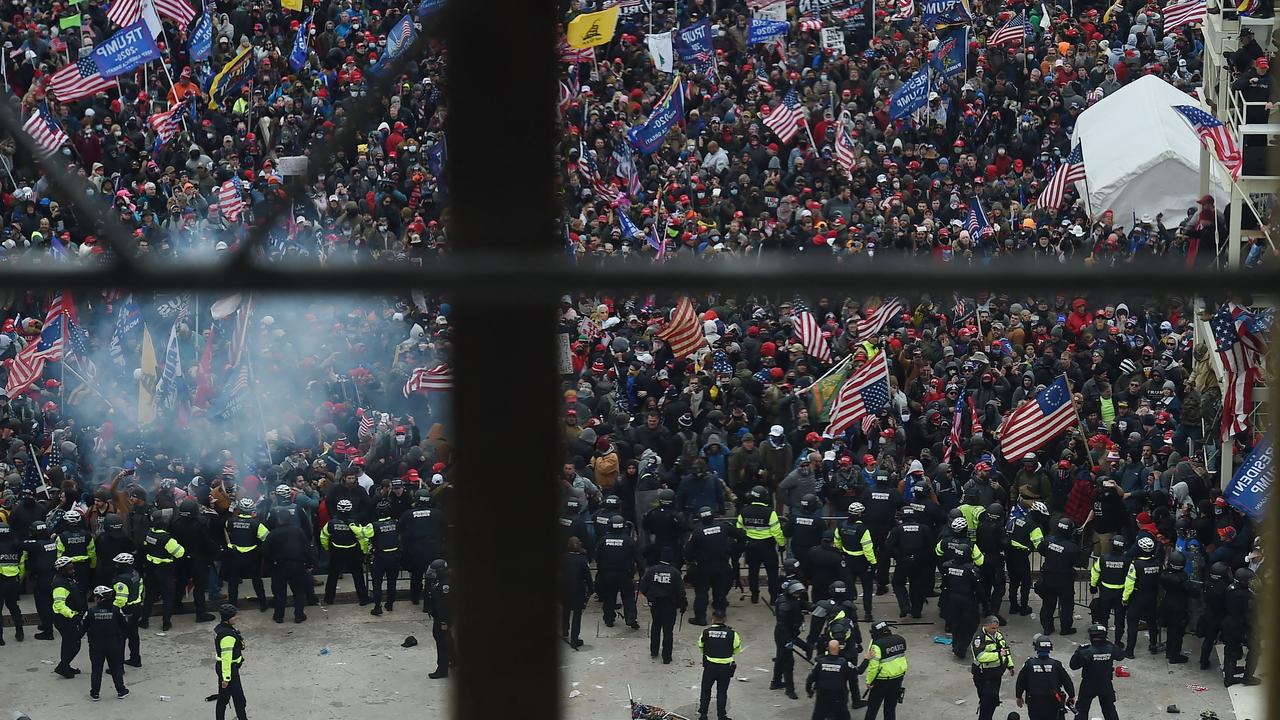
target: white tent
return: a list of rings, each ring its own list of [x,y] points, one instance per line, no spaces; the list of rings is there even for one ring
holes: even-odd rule
[[[1165,213],[1165,227],[1174,227],[1184,219],[1186,211],[1200,197],[1199,182],[1200,142],[1195,133],[1170,106],[1181,104],[1198,105],[1197,100],[1155,76],[1147,75],[1129,84],[1084,111],[1076,122],[1071,145],[1082,142],[1091,208],[1096,218],[1107,208],[1113,211],[1118,224],[1130,227],[1133,215]],[[1211,159],[1212,169],[1210,191],[1221,207],[1230,199],[1227,177],[1218,164]],[[1077,191],[1083,196],[1085,183],[1077,183]]]

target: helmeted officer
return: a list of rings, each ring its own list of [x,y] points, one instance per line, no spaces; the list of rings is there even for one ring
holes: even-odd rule
[[[137,549],[125,531],[123,519],[119,514],[111,513],[103,517],[102,530],[95,538],[95,551],[97,556],[104,560],[98,563],[96,581],[102,584],[110,585],[114,581],[115,573],[115,566],[110,560],[122,552],[136,553]]]
[[[1210,566],[1202,595],[1204,606],[1199,622],[1199,634],[1202,639],[1200,658],[1200,668],[1204,670],[1210,667],[1210,656],[1219,638],[1227,612],[1227,592],[1233,579],[1230,568],[1226,563],[1218,562]],[[1130,613],[1131,623],[1134,616]]]
[[[411,603],[416,605],[420,602],[424,575],[431,562],[444,556],[445,544],[445,521],[441,509],[434,507],[431,493],[427,488],[417,490],[415,506],[399,516],[399,528],[404,549],[402,560],[410,574],[409,594]]]
[[[895,561],[892,583],[899,610],[899,618],[910,616],[920,619],[928,588],[932,586],[932,564],[928,562],[931,548],[936,544],[931,527],[918,518],[916,506],[909,504],[902,508],[901,519],[886,538],[885,550]]]
[[[384,578],[387,590],[385,607],[386,611],[392,611],[396,595],[401,553],[398,520],[393,517],[392,504],[384,498],[375,505],[375,519],[371,526],[370,553],[372,557],[371,563],[372,597],[374,607],[370,613],[375,616],[383,614],[382,603]]]
[[[1133,658],[1140,622],[1146,622],[1149,636],[1149,649],[1152,654],[1158,653],[1159,633],[1156,603],[1159,586],[1160,562],[1156,555],[1156,544],[1153,538],[1145,536],[1138,539],[1136,546],[1136,556],[1129,565],[1125,579],[1122,600],[1126,608],[1127,629],[1126,658]]]
[[[209,622],[217,618],[206,610],[206,587],[209,570],[215,555],[219,549],[212,536],[208,522],[198,502],[192,498],[187,498],[178,505],[177,515],[172,524],[173,537],[186,551],[174,564],[175,576],[175,597],[180,601],[184,595],[186,586],[191,584],[196,622]]]
[[[850,578],[861,583],[865,617],[869,619],[872,615],[873,582],[877,560],[872,533],[863,520],[865,506],[860,502],[853,502],[848,506],[847,517],[837,525],[835,537],[835,547],[846,554]]]
[[[0,603],[9,610],[12,620],[15,638],[19,641],[24,640],[23,617],[18,605],[18,598],[25,575],[25,552],[22,544],[15,537],[8,523],[0,522]],[[2,623],[0,623],[0,645],[5,645]]]
[[[689,623],[702,626],[707,623],[706,612],[709,600],[712,608],[723,611],[727,609],[727,594],[733,582],[730,562],[736,546],[741,544],[745,539],[743,532],[729,522],[717,520],[711,507],[704,506],[698,510],[698,524],[691,532],[685,548],[685,555],[691,566],[690,571],[694,590],[693,617]]]
[[[53,580],[51,594],[54,617],[53,622],[61,638],[60,658],[54,672],[65,678],[73,677],[81,671],[70,666],[81,649],[81,636],[79,625],[87,606],[86,602],[75,579],[76,565],[70,557],[63,556],[56,559],[54,564],[56,573]]]
[[[883,705],[885,720],[896,720],[896,705],[902,700],[903,684],[908,667],[905,639],[893,632],[892,627],[887,621],[880,620],[871,627],[871,643],[866,664],[866,684],[868,688],[868,703],[864,720],[875,720]]]
[[[813,698],[817,694],[812,720],[848,720],[850,716],[848,701],[848,685],[851,678],[856,680],[858,671],[854,664],[842,656],[839,643],[833,640],[828,644],[827,653],[815,662],[806,680],[805,687],[808,696]]]
[[[1158,609],[1159,622],[1166,632],[1166,660],[1172,664],[1188,663],[1188,657],[1182,654],[1182,646],[1187,624],[1189,623],[1189,598],[1200,593],[1198,586],[1192,584],[1185,570],[1186,561],[1183,553],[1175,550],[1169,554],[1166,566],[1159,576],[1160,594]]]
[[[120,609],[125,618],[124,638],[130,654],[123,664],[141,668],[140,649],[140,638],[138,630],[138,623],[140,619],[142,600],[145,590],[142,578],[135,568],[135,558],[131,553],[121,552],[113,558],[112,563],[117,571],[113,582],[114,596],[114,605]]]
[[[625,521],[621,515],[611,517],[609,533],[598,541],[595,555],[597,559],[596,590],[602,601],[606,626],[613,627],[620,594],[624,620],[631,629],[639,629],[634,591],[634,580],[639,561],[634,541]]]
[[[1069,674],[1058,660],[1050,656],[1053,648],[1051,640],[1046,636],[1037,634],[1033,640],[1033,645],[1036,655],[1027,659],[1018,675],[1015,689],[1017,706],[1021,709],[1026,703],[1029,713],[1028,720],[1059,720],[1061,709],[1073,701],[1075,693],[1074,684]]]
[[[267,526],[254,514],[254,503],[249,497],[238,500],[235,513],[227,519],[225,526],[226,539],[222,572],[228,587],[227,598],[229,604],[238,606],[240,585],[243,579],[250,578],[259,603],[260,610],[267,609],[267,597],[262,578],[262,565],[261,546],[268,534]]]
[[[807,568],[807,578],[813,589],[811,600],[815,602],[827,598],[830,585],[837,581],[851,582],[848,567],[848,555],[835,547],[836,531],[829,528],[823,531],[821,543],[810,550]]]
[[[822,621],[822,626],[817,638],[810,641],[810,647],[822,647],[828,645],[830,640],[836,640],[840,645],[840,654],[852,663],[857,662],[859,655],[863,650],[863,639],[857,623],[857,615],[850,590],[844,582],[838,581],[829,588],[830,599],[822,601],[813,611],[814,619]],[[859,689],[857,675],[850,677],[849,689],[852,708],[858,709],[868,705]]]
[[[768,492],[762,485],[752,487],[748,495],[748,503],[739,512],[736,526],[746,534],[745,552],[748,568],[748,582],[752,603],[759,603],[759,570],[763,565],[771,594],[778,583],[778,551],[784,547],[786,542],[777,513],[768,503]]]
[[[370,601],[364,574],[364,559],[368,553],[368,541],[372,532],[370,528],[357,522],[353,515],[354,506],[350,499],[342,499],[337,502],[336,513],[322,529],[320,537],[321,546],[330,553],[329,570],[325,586],[324,600],[325,604],[334,604],[338,577],[345,571],[352,574],[360,606],[368,605]]]
[[[651,614],[650,641],[650,657],[657,657],[660,649],[663,664],[670,664],[672,660],[673,636],[677,613],[686,611],[687,601],[683,580],[679,571],[672,563],[670,549],[664,546],[660,551],[659,561],[647,569],[641,579],[639,589],[649,602]]]
[[[589,551],[594,549],[595,543],[608,532],[609,520],[615,514],[623,515],[621,499],[616,495],[610,493],[602,499],[600,507],[592,514],[592,543],[583,542],[583,547]]]
[[[1048,508],[1043,502],[1034,501],[1026,514],[1014,520],[1008,534],[1008,546],[1005,553],[1009,587],[1010,613],[1025,616],[1034,613],[1028,603],[1032,580],[1031,575],[1030,554],[1037,551],[1044,537],[1042,528],[1049,518]]]
[[[227,603],[220,606],[220,622],[215,628],[215,670],[218,681],[218,692],[215,712],[217,720],[224,720],[228,703],[233,703],[238,720],[247,720],[246,707],[246,700],[240,678],[240,670],[243,663],[244,641],[242,636],[235,626],[238,620],[238,610],[235,605]],[[281,520],[287,522],[292,518],[282,517]],[[302,531],[300,527],[293,525],[298,532]]]
[[[108,668],[117,691],[117,698],[122,699],[130,694],[124,683],[123,659],[123,638],[127,630],[128,621],[118,607],[114,605],[115,590],[105,585],[95,587],[93,594],[96,605],[87,610],[82,617],[79,630],[88,640],[91,663],[91,680],[90,697],[95,701],[99,699],[104,663]]]
[[[648,564],[657,563],[664,548],[670,550],[671,563],[678,568],[683,564],[679,545],[683,527],[675,503],[675,491],[668,489],[664,489],[658,492],[657,506],[649,510],[643,518],[641,526],[647,538],[647,543],[644,549],[644,555]]]
[[[981,630],[975,635],[972,641],[973,662],[971,668],[979,703],[978,710],[978,720],[992,720],[996,709],[1000,703],[1000,690],[1004,674],[1014,675],[1014,669],[1011,650],[1003,635],[999,630],[1000,620],[996,615],[986,617]]]
[[[70,509],[62,515],[62,527],[56,534],[59,557],[69,557],[76,565],[75,576],[83,595],[88,596],[94,586],[93,580],[96,563],[96,544],[92,536],[84,527],[82,514],[77,509]]]
[[[309,583],[307,567],[315,561],[311,556],[311,545],[302,528],[288,511],[278,508],[273,513],[274,523],[262,545],[263,558],[272,575],[273,619],[276,623],[283,623],[286,602],[289,591],[293,593],[294,623],[302,623],[307,617],[304,611]]]
[[[452,620],[453,609],[450,574],[446,560],[438,557],[428,568],[426,594],[423,602],[428,605],[432,620],[432,634],[436,646],[437,668],[427,676],[432,679],[448,678],[453,649]]]
[[[593,544],[591,529],[583,517],[585,507],[581,500],[574,497],[566,498],[558,521],[561,532],[561,545],[565,543],[569,537],[578,537],[583,546]]]
[[[1114,689],[1112,684],[1114,675],[1114,661],[1123,659],[1123,649],[1109,642],[1107,626],[1095,624],[1088,629],[1090,644],[1079,647],[1070,659],[1070,669],[1081,669],[1082,673],[1076,712],[1076,720],[1087,720],[1091,717],[1089,713],[1094,699],[1098,701],[1106,720],[1118,720],[1119,716],[1116,710]]]
[[[1223,623],[1221,634],[1224,645],[1223,667],[1225,687],[1240,683],[1256,685],[1261,681],[1256,677],[1259,649],[1252,646],[1256,599],[1254,588],[1255,572],[1246,566],[1235,570],[1234,579],[1226,592],[1226,603],[1227,613]],[[1245,654],[1245,648],[1249,648],[1242,674],[1238,663]]]
[[[1093,564],[1090,573],[1089,591],[1096,595],[1090,606],[1093,623],[1107,625],[1113,611],[1116,617],[1115,634],[1115,645],[1122,645],[1126,610],[1123,600],[1125,582],[1129,569],[1129,561],[1126,555],[1128,544],[1123,536],[1117,535],[1112,538],[1109,552]]]
[[[723,612],[713,609],[711,614],[712,624],[703,629],[699,641],[699,647],[703,656],[703,670],[698,711],[698,720],[707,720],[713,685],[716,691],[717,717],[721,720],[729,720],[727,713],[729,684],[736,670],[735,656],[741,651],[742,642],[740,634],[726,624]]]
[[[1041,542],[1038,551],[1044,559],[1041,570],[1041,577],[1038,591],[1043,600],[1040,616],[1041,627],[1047,636],[1053,633],[1055,612],[1059,614],[1062,635],[1071,635],[1077,631],[1073,626],[1074,590],[1074,571],[1086,562],[1087,554],[1074,539],[1076,528],[1074,522],[1065,516],[1058,520],[1053,535]]]
[[[967,652],[967,644],[977,631],[979,623],[979,579],[977,569],[970,561],[951,558],[943,563],[943,582],[946,605],[946,620],[953,637],[952,650],[957,658],[964,658]]]
[[[786,518],[783,522],[783,533],[790,541],[789,553],[800,563],[802,572],[807,576],[807,562],[810,549],[820,544],[823,532],[827,526],[823,517],[824,507],[816,494],[808,493],[801,497],[797,511]]]
[[[1003,603],[1006,581],[1004,552],[1007,542],[1005,510],[1001,503],[991,503],[979,517],[976,532],[976,545],[983,554],[984,561],[980,569],[982,611],[986,615],[995,616],[1002,626],[1007,622],[1000,613]]]
[[[29,526],[29,535],[23,542],[26,572],[30,579],[33,590],[33,598],[39,620],[38,631],[33,637],[40,640],[53,640],[54,616],[52,605],[52,590],[55,573],[54,564],[57,557],[57,542],[50,534],[48,523],[43,520],[36,520]]]
[[[172,626],[171,618],[175,601],[175,583],[174,562],[186,554],[186,550],[169,532],[165,526],[166,518],[163,510],[154,510],[151,514],[149,528],[144,537],[141,551],[147,561],[146,588],[142,610],[142,619],[138,627],[147,628],[157,596],[162,599],[162,629],[167,632]]]
[[[787,696],[792,699],[798,699],[794,683],[794,657],[792,649],[802,627],[804,614],[808,608],[808,603],[804,601],[805,585],[798,581],[791,581],[780,595],[774,607],[775,625],[774,631],[775,653],[770,689],[784,689]]]
[[[872,537],[873,546],[877,555],[884,555],[884,542],[894,524],[896,513],[905,503],[902,496],[894,486],[883,483],[864,492],[860,500],[866,509],[863,518]],[[874,567],[875,576],[876,594],[881,595],[889,593],[889,563],[885,562]],[[864,597],[864,602],[870,601]],[[870,617],[869,610],[866,617]]]

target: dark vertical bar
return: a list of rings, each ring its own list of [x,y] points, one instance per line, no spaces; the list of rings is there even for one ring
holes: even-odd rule
[[[556,428],[556,288],[545,287],[523,296],[465,291],[454,297],[456,338],[453,362],[459,504],[453,560],[459,641],[454,716],[462,720],[488,720],[515,715],[539,720],[559,717],[559,665],[554,584],[558,566],[555,469],[559,444]],[[459,255],[481,263],[484,253],[504,251],[544,257],[560,251],[554,228],[558,208],[553,190],[555,73],[554,43],[555,11],[552,2],[454,0],[450,6],[447,142],[449,158],[450,239]]]

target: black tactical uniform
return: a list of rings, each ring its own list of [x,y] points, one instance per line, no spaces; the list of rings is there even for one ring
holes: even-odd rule
[[[410,602],[416,605],[420,602],[424,575],[431,562],[444,556],[445,530],[444,517],[441,510],[431,506],[431,496],[428,490],[420,489],[416,506],[399,516],[399,528],[404,549],[403,562],[410,575]]]
[[[398,521],[392,517],[390,502],[380,501],[377,505],[376,517],[372,525],[372,538],[370,542],[372,594],[373,607],[371,614],[382,615],[383,588],[384,580],[387,589],[385,607],[386,611],[392,611],[397,591],[397,578],[400,571],[401,544]]]
[[[1200,594],[1198,584],[1193,585],[1185,571],[1185,558],[1181,552],[1174,551],[1169,556],[1167,565],[1158,577],[1161,593],[1158,610],[1160,625],[1164,628],[1166,636],[1166,658],[1169,663],[1178,664],[1187,662],[1188,658],[1182,654],[1182,644],[1189,618],[1189,600],[1191,596]]]
[[[277,517],[276,526],[269,531],[262,545],[263,558],[272,575],[272,592],[274,609],[273,618],[276,623],[283,623],[286,599],[289,591],[293,592],[294,621],[299,624],[307,619],[304,611],[310,579],[306,568],[313,563],[310,553],[310,544],[301,527],[286,517]]]
[[[959,658],[964,658],[968,650],[968,642],[975,634],[979,625],[979,577],[975,567],[972,563],[949,559],[943,565],[943,582],[946,601],[946,618],[953,637],[952,652]]]
[[[176,598],[176,587],[174,563],[186,553],[185,549],[170,533],[163,525],[164,519],[160,510],[152,512],[151,526],[145,534],[141,550],[146,562],[146,591],[142,608],[142,620],[139,627],[147,628],[157,596],[162,600],[162,629],[166,631],[172,627],[171,619]]]
[[[1001,614],[1006,582],[1005,568],[1006,564],[1004,553],[1007,543],[1004,509],[999,503],[993,503],[979,516],[976,531],[976,545],[983,554],[985,560],[980,568],[981,589],[980,593],[982,614],[997,616],[1001,625],[1005,624],[1005,619]]]
[[[138,550],[125,532],[123,520],[118,514],[107,514],[103,520],[103,530],[95,537],[95,548],[96,554],[99,559],[96,570],[95,583],[110,585],[114,577],[115,570],[112,559],[122,552],[133,554]]]
[[[1121,648],[1108,642],[1108,635],[1106,626],[1096,625],[1091,627],[1089,632],[1091,643],[1080,647],[1072,656],[1070,662],[1071,669],[1081,669],[1082,673],[1079,692],[1079,698],[1076,704],[1076,718],[1086,720],[1091,717],[1089,713],[1094,699],[1098,700],[1105,720],[1120,720],[1115,705],[1115,692],[1112,684],[1114,675],[1114,661],[1122,659],[1124,654]]]
[[[824,531],[821,544],[809,550],[807,568],[807,579],[814,590],[811,600],[815,602],[829,597],[828,590],[833,583],[841,581],[847,584],[851,582],[846,554],[834,546],[835,530],[828,529]]]
[[[1127,635],[1126,646],[1126,657],[1133,658],[1139,630],[1139,622],[1147,623],[1149,638],[1149,650],[1153,654],[1157,651],[1159,640],[1159,630],[1156,603],[1159,585],[1160,561],[1155,555],[1154,541],[1149,538],[1139,540],[1138,556],[1133,559],[1129,566],[1123,598],[1126,605]]]
[[[451,587],[448,568],[443,559],[437,559],[428,569],[428,583],[424,599],[432,618],[432,634],[436,646],[437,664],[436,670],[429,674],[429,678],[436,679],[448,677],[453,650]]]
[[[813,665],[805,684],[806,692],[810,697],[817,695],[811,720],[849,720],[850,714],[848,703],[848,684],[851,679],[856,679],[858,672],[857,668],[841,655],[828,655],[821,656]]]
[[[1014,520],[1008,534],[1008,546],[1006,550],[1006,563],[1009,587],[1010,613],[1025,616],[1033,612],[1028,603],[1032,580],[1031,575],[1030,554],[1037,551],[1043,539],[1043,534],[1040,524],[1047,519],[1044,506],[1037,502],[1027,514]]]
[[[792,582],[780,595],[774,607],[775,625],[774,631],[775,651],[772,680],[769,689],[784,689],[788,697],[797,699],[794,682],[794,664],[793,643],[799,635],[803,622],[803,617],[808,605],[803,599],[805,587],[801,582]]]
[[[691,579],[694,586],[694,599],[692,624],[705,625],[707,621],[706,611],[709,603],[713,609],[723,611],[727,609],[727,594],[733,583],[731,561],[732,556],[745,539],[741,532],[730,523],[716,520],[710,508],[704,507],[699,510],[699,525],[692,530],[685,549],[685,556],[690,564]]]
[[[772,591],[778,586],[778,552],[785,544],[785,539],[776,513],[771,505],[767,504],[767,490],[757,485],[750,492],[747,504],[740,509],[736,526],[746,534],[745,552],[748,568],[748,585],[753,603],[759,603],[759,570],[763,565],[766,575],[768,588]]]
[[[47,523],[41,519],[30,525],[29,536],[23,542],[23,550],[26,555],[26,570],[33,592],[33,598],[39,620],[38,631],[34,638],[44,640],[53,640],[54,615],[52,604],[53,579],[55,574],[54,563],[57,557],[57,542],[50,536]]]
[[[664,546],[660,561],[646,570],[641,580],[639,588],[649,602],[651,613],[650,642],[650,657],[657,657],[660,649],[663,663],[668,664],[672,661],[673,635],[677,612],[684,612],[687,602],[683,580],[680,573],[669,560],[669,550]]]
[[[1221,634],[1224,645],[1223,669],[1224,673],[1224,685],[1229,686],[1242,682],[1249,685],[1259,684],[1255,673],[1258,661],[1259,649],[1252,646],[1256,599],[1253,584],[1255,578],[1254,571],[1245,566],[1236,570],[1234,578],[1226,593],[1226,616],[1223,622]],[[1242,677],[1239,664],[1246,647],[1249,648]]]
[[[269,533],[266,527],[249,509],[241,508],[228,518],[225,524],[225,544],[222,574],[227,582],[229,604],[238,606],[240,584],[246,578],[251,580],[261,611],[267,608],[267,597],[262,578],[262,558],[261,545]]]
[[[1130,562],[1125,555],[1127,543],[1122,536],[1114,536],[1111,542],[1111,552],[1094,563],[1090,575],[1090,591],[1096,595],[1090,605],[1092,623],[1107,625],[1113,612],[1116,619],[1114,631],[1116,645],[1122,645],[1125,622],[1126,609],[1123,600],[1123,595]]]
[[[823,518],[824,508],[816,495],[806,494],[801,498],[798,511],[788,516],[783,522],[783,531],[790,544],[789,550],[792,557],[800,562],[802,572],[807,578],[808,574],[807,564],[809,551],[821,543],[822,536],[827,527]]]
[[[9,610],[15,632],[15,638],[20,641],[24,638],[23,617],[18,605],[18,598],[21,588],[21,578],[24,573],[24,552],[22,543],[18,540],[7,523],[0,522],[0,602]],[[4,644],[2,621],[0,619],[0,645]]]
[[[185,549],[185,553],[175,564],[175,597],[180,601],[184,595],[186,586],[191,585],[197,623],[215,620],[215,616],[206,610],[206,588],[209,569],[218,550],[206,518],[195,499],[186,499],[180,505],[172,530],[175,540]],[[265,597],[259,596],[265,608]]]
[[[119,697],[123,698],[130,693],[124,682],[123,659],[123,639],[127,630],[128,622],[120,610],[112,604],[113,591],[107,591],[101,598],[95,607],[88,610],[81,619],[79,631],[87,636],[91,662],[91,681],[90,696],[95,700],[99,698],[104,665],[107,665]]]
[[[1227,593],[1233,579],[1229,566],[1224,563],[1216,563],[1210,567],[1207,580],[1202,594],[1204,606],[1199,623],[1199,634],[1202,639],[1200,658],[1200,669],[1208,669],[1210,665],[1210,656],[1219,638],[1227,612]]]
[[[605,625],[613,627],[619,596],[620,595],[625,623],[634,629],[638,628],[634,578],[638,563],[638,557],[634,542],[622,517],[614,515],[611,521],[609,534],[599,540],[596,547],[597,569],[596,590],[603,603]]]
[[[905,504],[902,495],[897,490],[881,484],[878,488],[863,493],[861,500],[866,509],[864,520],[871,533],[873,545],[878,556],[883,554],[886,539],[894,524],[896,513]],[[890,579],[890,562],[876,563],[875,576],[876,595],[888,594]]]
[[[899,618],[910,615],[914,618],[920,618],[928,589],[932,586],[932,565],[930,561],[936,541],[931,527],[917,517],[917,512],[913,504],[903,507],[902,519],[890,532],[885,542],[885,550],[895,563],[892,583],[899,610]]]
[[[680,539],[683,527],[674,505],[675,495],[672,490],[664,490],[659,493],[658,505],[647,512],[642,521],[642,529],[646,535],[648,541],[644,549],[644,555],[648,564],[655,564],[661,557],[664,549],[669,551],[671,562],[676,568],[680,568],[683,561],[681,556]]]
[[[1015,691],[1017,699],[1025,700],[1028,710],[1028,720],[1060,720],[1059,710],[1063,707],[1063,700],[1074,699],[1075,690],[1073,681],[1061,662],[1049,655],[1053,645],[1046,637],[1038,636],[1034,643],[1038,654],[1026,660],[1017,677]]]
[[[1040,616],[1041,627],[1046,635],[1053,633],[1055,612],[1059,614],[1062,634],[1069,635],[1077,632],[1073,626],[1074,591],[1074,574],[1077,567],[1083,566],[1087,559],[1087,554],[1073,539],[1075,530],[1074,523],[1067,518],[1059,519],[1054,534],[1042,541],[1038,550],[1044,559],[1042,565],[1038,591],[1043,599]]]

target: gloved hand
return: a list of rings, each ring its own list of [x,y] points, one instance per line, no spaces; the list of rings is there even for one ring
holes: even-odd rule
[[[808,698],[813,698],[815,694],[814,690],[810,689],[809,688],[806,692]]]
[[[1098,594],[1098,587],[1091,584],[1090,589],[1090,593],[1094,595]]]

